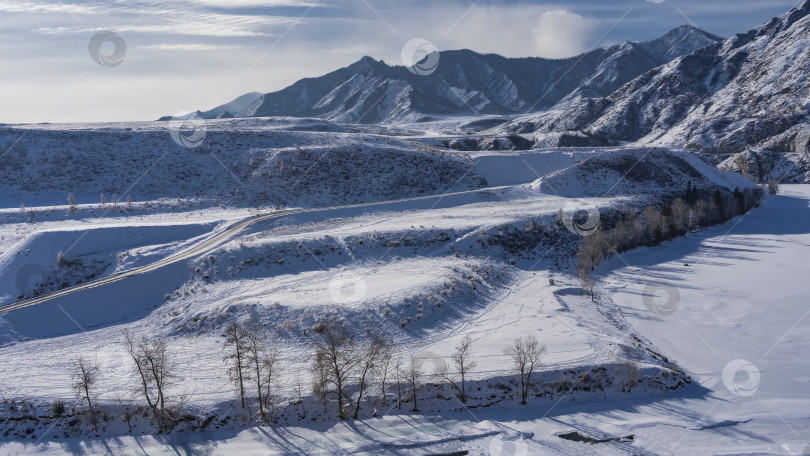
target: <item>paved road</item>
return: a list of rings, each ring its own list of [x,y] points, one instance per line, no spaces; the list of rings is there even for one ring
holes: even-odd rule
[[[230,240],[240,232],[257,223],[277,218],[298,214],[390,204],[431,199],[441,199],[445,197],[507,188],[506,185],[501,187],[492,187],[435,195],[424,196],[387,201],[317,208],[297,209],[279,211],[251,216],[232,224],[220,233],[203,241],[188,249],[165,258],[154,263],[127,271],[116,273],[77,285],[46,294],[0,306],[0,314],[35,305],[70,294],[116,282],[132,276],[144,274],[187,259],[201,255],[222,245]]]

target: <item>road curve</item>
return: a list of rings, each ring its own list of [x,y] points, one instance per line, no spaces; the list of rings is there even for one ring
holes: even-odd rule
[[[273,219],[291,215],[381,205],[423,200],[466,194],[503,189],[511,186],[489,187],[435,195],[431,195],[385,201],[337,206],[314,208],[285,210],[251,216],[234,223],[218,234],[201,242],[194,246],[148,265],[113,274],[49,293],[0,306],[0,314],[35,305],[77,292],[102,286],[125,279],[132,276],[144,274],[181,261],[203,254],[224,244],[240,232],[254,224]]]

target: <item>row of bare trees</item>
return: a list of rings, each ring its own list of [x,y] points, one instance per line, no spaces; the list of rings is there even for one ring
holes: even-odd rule
[[[161,338],[138,337],[128,331],[124,331],[123,335],[129,355],[133,363],[133,369],[137,379],[137,392],[145,401],[156,423],[161,430],[170,428],[174,425],[175,421],[168,409],[167,389],[174,377],[169,361],[169,354],[166,340]],[[80,356],[72,362],[71,369],[72,387],[82,404],[86,402],[91,423],[96,429],[98,422],[98,414],[95,406],[97,395],[97,388],[101,377],[98,363]]]
[[[468,381],[478,364],[473,358],[472,339],[468,336],[461,340],[449,357],[450,363],[434,363],[435,367],[432,373],[424,372],[425,356],[416,355],[409,358],[400,354],[391,341],[379,333],[370,333],[364,342],[358,342],[346,324],[337,320],[329,320],[316,327],[317,338],[313,343],[314,355],[312,365],[313,389],[325,406],[330,398],[335,399],[337,416],[341,419],[358,418],[363,398],[371,395],[371,385],[379,385],[377,401],[381,406],[387,405],[387,393],[390,386],[396,394],[396,405],[400,410],[404,402],[410,401],[414,412],[419,412],[419,391],[426,376],[438,377],[455,391],[460,402],[465,405],[469,399]],[[546,350],[534,336],[515,340],[503,353],[511,359],[515,373],[519,375],[521,403],[527,403],[532,376],[541,365],[541,356]],[[410,397],[405,397],[409,391]]]
[[[279,362],[280,357],[277,344],[266,333],[257,317],[254,315],[244,324],[233,322],[226,327],[225,334],[225,340],[223,349],[227,351],[224,361],[228,363],[228,373],[230,380],[236,384],[239,393],[242,408],[247,408],[250,415],[250,394],[254,394],[261,416],[266,418],[268,410],[272,412],[276,402],[276,396],[275,392],[278,374],[280,369]]]
[[[358,419],[365,404],[371,414],[376,414],[379,407],[389,405],[389,394],[394,394],[398,410],[411,401],[411,411],[418,412],[420,390],[429,379],[435,379],[453,389],[460,403],[466,404],[470,397],[469,378],[478,366],[473,357],[473,340],[468,336],[462,339],[447,358],[450,362],[434,362],[434,372],[425,372],[426,354],[408,356],[399,352],[392,340],[379,332],[369,331],[362,340],[358,339],[345,322],[332,319],[319,324],[310,343],[311,390],[325,408],[332,399],[336,405],[336,414],[339,419]],[[261,418],[271,416],[282,395],[279,374],[284,367],[281,362],[279,345],[255,316],[242,323],[234,322],[225,327],[223,347],[228,376],[235,386],[242,407],[252,416],[251,404],[257,404]],[[168,389],[176,380],[166,339],[134,335],[126,330],[123,334],[137,386],[137,394],[145,403],[159,429],[171,429],[178,419],[169,405]],[[546,351],[535,336],[516,339],[502,351],[511,361],[519,383],[521,404],[527,404],[533,376],[541,365],[541,356]],[[86,402],[91,423],[97,426],[97,388],[99,380],[99,366],[84,358],[77,358],[71,368],[74,391],[82,403]],[[296,379],[298,387],[298,400],[305,416],[305,386],[300,375]]]
[[[758,204],[762,197],[762,191],[749,189],[729,191],[719,189],[701,196],[696,188],[690,183],[684,198],[677,198],[669,202],[665,202],[660,209],[654,206],[647,206],[640,214],[630,213],[619,219],[611,229],[597,229],[585,237],[577,253],[578,265],[578,274],[583,287],[593,298],[595,284],[591,273],[600,262],[610,258],[616,253],[626,251],[639,246],[652,246],[673,238],[684,235],[691,230],[723,222],[735,216],[745,213]]]
[[[72,214],[78,213],[79,210],[74,195],[71,191],[67,196],[68,208],[68,212]],[[113,194],[111,202],[113,209],[120,209],[119,203],[118,194]],[[131,196],[127,194],[126,201],[126,210],[132,210],[133,206],[133,202]],[[102,192],[99,197],[100,205],[102,208],[106,206],[107,203],[105,194]],[[23,210],[24,206],[21,206],[21,210]]]

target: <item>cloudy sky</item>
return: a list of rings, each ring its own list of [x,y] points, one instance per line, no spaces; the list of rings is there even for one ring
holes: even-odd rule
[[[552,3],[500,0],[123,0],[94,1],[70,0],[0,0],[0,123],[147,120],[184,111],[210,108],[250,91],[270,92],[284,87],[303,77],[316,76],[349,64],[366,55],[400,65],[402,45],[415,37],[431,41],[440,49],[464,48],[513,56],[567,57],[621,40],[651,40],[686,22],[723,37],[750,29],[794,6],[798,0],[571,0]],[[92,36],[106,29],[120,36],[127,48],[122,62],[116,66],[103,66],[92,59],[88,50]],[[108,40],[101,48],[101,55],[111,55],[115,45]]]

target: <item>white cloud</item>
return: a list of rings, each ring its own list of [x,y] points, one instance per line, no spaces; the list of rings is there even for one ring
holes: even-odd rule
[[[168,12],[161,17],[152,17],[143,19],[139,24],[134,25],[128,24],[123,21],[119,24],[108,25],[101,27],[39,27],[36,32],[49,34],[88,33],[109,29],[119,33],[140,33],[174,35],[178,34],[185,35],[220,37],[252,37],[273,36],[268,30],[271,27],[285,26],[294,23],[293,19],[281,17],[261,16],[244,16],[208,13],[198,14],[172,14]]]
[[[21,12],[26,13],[58,13],[81,14],[91,14],[96,13],[100,10],[92,6],[58,3],[45,3],[23,2],[18,2],[0,1],[0,11],[17,13]]]
[[[188,2],[197,5],[213,6],[223,8],[261,7],[306,7],[322,5],[324,2],[316,1],[290,0],[195,0]]]
[[[551,10],[541,14],[536,24],[532,29],[536,54],[541,57],[554,58],[561,58],[570,57],[586,51],[593,47],[598,28],[598,22],[578,15],[565,10]]]
[[[466,6],[445,5],[437,3],[430,7],[402,13],[396,17],[395,26],[402,36],[425,38],[444,50],[465,48],[484,53],[496,53],[510,57],[533,57],[537,56],[553,58],[570,57],[586,50],[593,45],[600,22],[571,13],[558,6],[521,4],[496,6],[479,4],[469,10]],[[406,40],[400,35],[401,46]]]
[[[208,51],[223,50],[246,49],[246,46],[235,46],[211,44],[157,44],[153,45],[139,46],[140,49],[167,50],[165,51]]]

